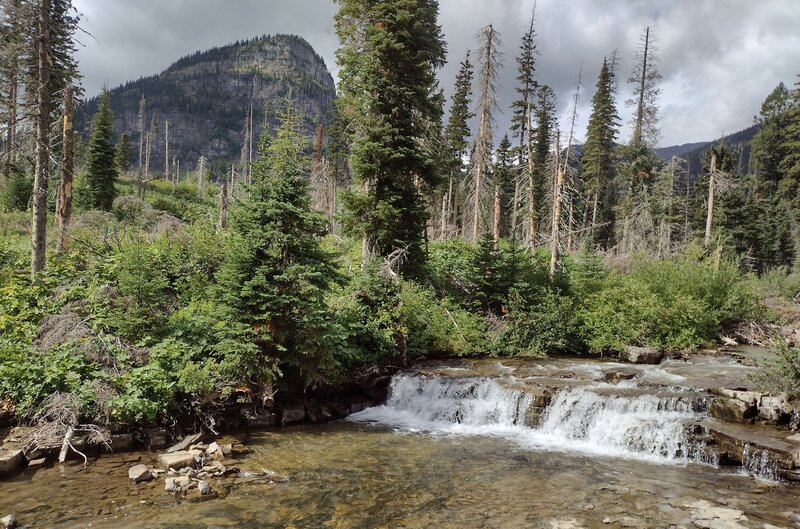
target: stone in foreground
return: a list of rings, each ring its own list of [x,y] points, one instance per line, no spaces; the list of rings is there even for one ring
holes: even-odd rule
[[[135,483],[139,483],[152,480],[155,476],[153,474],[147,466],[143,464],[137,464],[129,469],[128,473],[129,479]]]
[[[13,515],[9,515],[0,519],[0,526],[4,529],[13,529],[17,527],[17,518]]]
[[[159,455],[159,461],[161,465],[168,469],[171,468],[178,470],[187,467],[194,467],[196,462],[194,453],[187,451],[177,451],[172,453],[164,453]]]
[[[6,449],[0,449],[0,477],[8,476],[18,470],[25,462],[25,458],[22,449],[14,449],[10,450]]]

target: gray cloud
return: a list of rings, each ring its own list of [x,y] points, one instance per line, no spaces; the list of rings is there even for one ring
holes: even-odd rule
[[[748,127],[762,100],[780,80],[792,84],[800,70],[800,13],[795,0],[675,0],[670,2],[645,0],[538,0],[536,19],[539,82],[552,86],[558,96],[563,128],[567,126],[571,97],[583,61],[583,86],[577,134],[581,140],[590,111],[590,100],[603,56],[618,48],[621,57],[619,106],[624,121],[631,117],[623,102],[631,92],[624,82],[631,70],[637,44],[644,26],[653,27],[658,39],[659,68],[663,76],[660,119],[662,145],[707,140]],[[78,54],[88,95],[97,93],[105,82],[111,86],[161,71],[178,58],[195,51],[266,33],[295,33],[307,39],[323,57],[336,77],[335,52],[337,45],[332,19],[337,7],[331,0],[75,0],[75,6],[86,16],[82,26],[94,37],[80,36],[84,46]],[[468,48],[474,48],[476,32],[490,21],[503,36],[505,59],[499,101],[506,115],[498,117],[497,136],[504,134],[508,124],[508,107],[514,99],[515,64],[520,38],[531,15],[534,0],[440,0],[440,21],[448,43],[449,63],[440,74],[441,84],[449,94],[457,66]],[[628,130],[623,130],[621,139],[627,139]]]

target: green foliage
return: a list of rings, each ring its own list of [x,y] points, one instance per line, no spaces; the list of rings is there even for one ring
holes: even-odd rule
[[[22,211],[27,211],[31,199],[33,188],[33,180],[30,176],[18,171],[13,171],[11,174],[7,184],[2,191],[0,198],[0,206],[5,210],[11,211],[15,210]]]
[[[759,365],[760,369],[752,375],[752,379],[762,390],[774,393],[785,393],[791,398],[800,398],[800,348],[790,345],[782,340],[772,351],[773,358]]]
[[[114,131],[114,118],[110,108],[110,94],[106,89],[100,99],[98,110],[93,119],[91,136],[86,159],[86,189],[91,206],[98,209],[110,210],[116,195],[115,185],[118,175],[118,168],[115,158],[116,154],[113,141]]]
[[[236,320],[253,328],[262,357],[255,360],[260,363],[276,363],[310,384],[316,383],[333,364],[338,332],[326,308],[325,295],[338,279],[332,255],[322,250],[321,239],[327,228],[326,218],[311,209],[308,188],[308,161],[303,154],[306,142],[296,129],[296,118],[290,103],[274,138],[264,135],[259,146],[259,157],[253,168],[253,184],[233,212],[232,223],[233,232],[225,261],[217,276],[219,300],[230,309]]]
[[[130,137],[127,132],[122,135],[115,149],[115,163],[118,173],[124,175],[129,170],[132,155]]]
[[[619,351],[626,345],[649,345],[674,350],[696,349],[712,342],[724,328],[737,322],[759,317],[759,308],[755,297],[747,287],[734,262],[721,262],[718,267],[711,262],[681,257],[663,261],[647,260],[636,265],[632,272],[626,275],[615,273],[609,275],[602,288],[582,299],[579,314],[583,339],[592,352]]]
[[[344,204],[350,211],[350,233],[355,237],[365,236],[380,256],[386,256],[398,249],[406,249],[409,255],[405,265],[410,273],[420,276],[425,258],[422,245],[427,215],[422,193],[433,187],[438,177],[439,154],[434,146],[440,133],[441,115],[440,99],[436,94],[436,70],[445,63],[445,44],[440,27],[437,23],[438,3],[434,0],[391,0],[377,3],[360,0],[341,0],[335,20],[336,31],[341,43],[337,56],[340,67],[340,95],[337,99],[339,110],[350,124],[351,162],[356,182],[366,184],[366,191],[350,194]]]

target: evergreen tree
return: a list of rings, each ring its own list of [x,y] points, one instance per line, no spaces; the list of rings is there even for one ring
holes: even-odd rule
[[[549,176],[551,147],[555,137],[556,119],[556,101],[554,92],[549,86],[545,85],[539,89],[536,111],[536,119],[537,125],[534,140],[534,169],[532,191],[533,200],[536,205],[536,232],[540,229],[540,221],[543,217],[547,208],[545,197]],[[529,234],[534,240],[537,233]]]
[[[493,235],[496,243],[502,237],[507,234],[508,222],[508,213],[510,201],[513,197],[514,182],[513,151],[511,143],[507,135],[505,135],[500,142],[497,149],[495,167],[493,178],[495,200],[494,203],[494,212]]]
[[[581,164],[581,177],[590,200],[591,216],[590,233],[595,243],[606,249],[613,245],[613,228],[614,184],[616,177],[614,153],[620,123],[614,98],[615,92],[615,84],[614,73],[607,60],[604,58],[592,102],[592,112],[590,116]]]
[[[800,81],[795,83],[795,88],[792,93],[791,105],[787,113],[788,124],[786,130],[783,146],[785,150],[785,155],[781,163],[780,168],[784,177],[789,179],[797,184],[800,184]]]
[[[767,97],[762,104],[759,115],[754,120],[759,129],[752,141],[750,166],[752,171],[756,176],[761,191],[768,195],[775,192],[782,177],[781,165],[788,152],[785,144],[790,122],[788,111],[790,107],[790,94],[784,84],[780,83]]]
[[[445,45],[440,27],[437,23],[438,3],[434,0],[389,0],[378,2],[363,0],[339,0],[340,7],[334,21],[341,44],[336,56],[341,67],[339,108],[351,124],[352,168],[356,181],[364,185],[364,190],[349,192],[344,198],[348,213],[347,229],[365,238],[365,257],[372,249],[385,256],[398,249],[407,249],[405,269],[412,274],[421,273],[425,258],[422,242],[426,230],[427,212],[422,196],[437,183],[437,158],[426,146],[426,138],[441,131],[430,124],[440,119],[441,111],[436,95],[437,87],[436,72],[445,62]]]
[[[129,134],[126,131],[122,136],[116,146],[115,159],[115,163],[119,174],[125,174],[129,170],[132,154],[130,138]]]
[[[463,179],[464,165],[464,158],[468,153],[468,140],[471,133],[469,122],[474,116],[470,109],[471,105],[472,85],[474,73],[469,50],[461,63],[456,79],[452,99],[449,118],[444,132],[446,155],[448,159],[448,170],[449,177],[448,186],[443,199],[442,215],[443,239],[457,221],[457,192]]]
[[[320,372],[331,367],[334,362],[333,326],[323,298],[337,279],[333,256],[322,249],[321,238],[327,233],[327,220],[323,214],[313,211],[310,200],[308,177],[310,169],[310,161],[305,154],[308,143],[297,130],[299,121],[290,102],[273,139],[265,129],[259,143],[258,156],[253,166],[253,181],[232,213],[231,224],[233,235],[225,261],[218,275],[218,298],[231,312],[231,317],[254,330],[258,354],[243,367],[246,376],[259,383],[267,383],[273,375],[276,367],[285,374],[292,371],[309,383],[316,381]]]
[[[86,160],[86,185],[90,204],[96,209],[110,210],[116,195],[115,183],[118,177],[118,171],[115,159],[116,155],[113,139],[114,129],[114,118],[110,108],[110,95],[108,90],[104,90],[99,103],[98,110],[92,120],[92,132],[88,148]]]

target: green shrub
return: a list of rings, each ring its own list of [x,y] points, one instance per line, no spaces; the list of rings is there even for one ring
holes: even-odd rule
[[[407,332],[407,348],[410,357],[438,356],[466,356],[486,353],[489,348],[486,339],[487,330],[483,318],[467,311],[448,301],[438,299],[433,290],[423,288],[411,281],[404,281],[401,292],[402,316]]]

